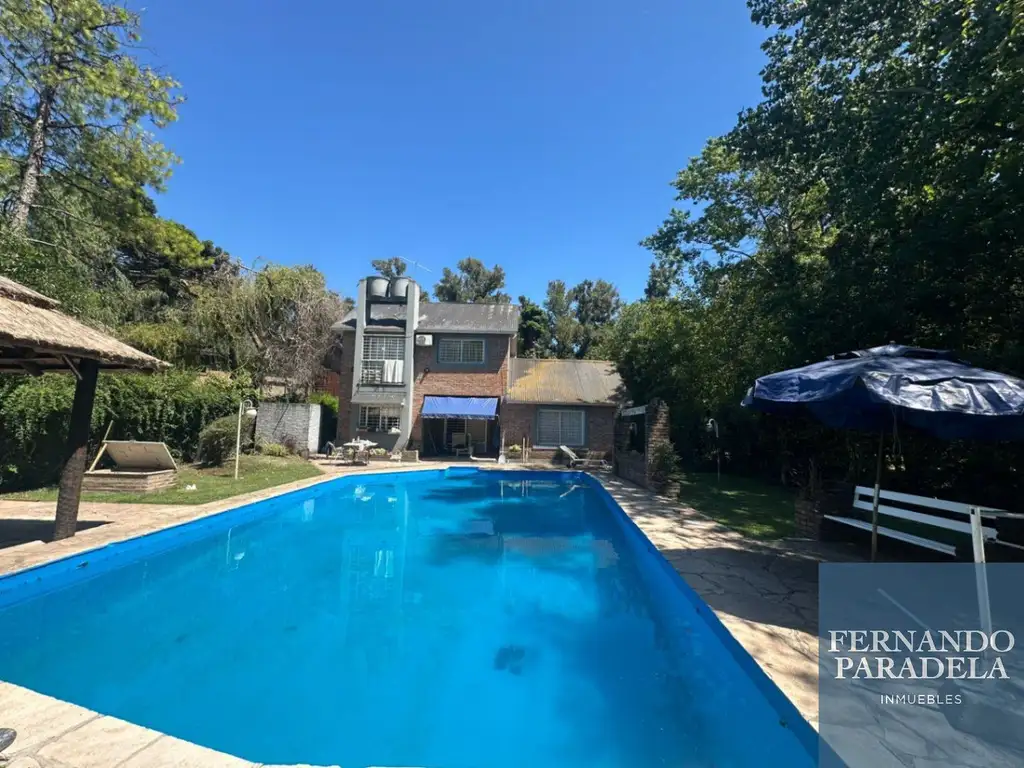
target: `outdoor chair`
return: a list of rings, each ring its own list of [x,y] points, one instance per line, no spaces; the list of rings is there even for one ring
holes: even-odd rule
[[[568,467],[572,469],[600,469],[607,470],[611,468],[606,460],[603,452],[595,451],[588,451],[586,456],[581,458],[570,448],[564,445],[558,446],[568,459]]]
[[[464,433],[453,433],[451,440],[451,444],[453,452],[455,456],[472,456],[472,447],[469,434]]]

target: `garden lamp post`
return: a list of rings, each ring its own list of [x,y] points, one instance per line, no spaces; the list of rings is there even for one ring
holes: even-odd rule
[[[239,475],[239,460],[241,448],[241,429],[243,413],[250,418],[256,418],[257,412],[253,402],[247,398],[240,401],[239,406],[236,439],[235,466],[234,471],[234,479],[237,480]]]

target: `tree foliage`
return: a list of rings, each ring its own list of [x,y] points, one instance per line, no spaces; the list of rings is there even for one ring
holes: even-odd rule
[[[385,259],[372,260],[371,264],[374,270],[382,276],[390,279],[405,275],[407,268],[405,260],[399,257],[392,257]]]
[[[291,267],[268,265],[257,272],[235,277],[224,277],[198,289],[191,315],[196,333],[207,342],[203,353],[221,369],[246,372],[258,384],[271,374],[286,378],[294,389],[309,394],[324,358],[336,341],[330,325],[341,319],[349,307],[337,294],[327,289],[324,276],[312,266]]]
[[[174,157],[155,140],[148,126],[162,127],[174,120],[181,97],[177,92],[178,84],[170,77],[140,63],[134,53],[140,39],[139,17],[123,7],[99,0],[4,0],[0,5],[0,75],[4,82],[2,93],[3,125],[0,134],[0,147],[6,159],[10,227],[19,232],[27,231],[31,214],[66,216],[63,189],[70,188],[83,196],[83,201],[106,220],[132,212],[143,197],[143,186],[161,189]]]
[[[656,395],[670,400],[689,463],[698,465],[712,454],[700,424],[711,414],[718,420],[733,468],[790,476],[805,471],[811,456],[833,476],[866,479],[873,447],[868,438],[824,430],[813,424],[752,416],[737,405],[756,376],[822,359],[826,354],[894,342],[955,349],[975,363],[1020,375],[1024,372],[1024,247],[1024,159],[1020,120],[1024,99],[1023,18],[1019,2],[944,0],[929,3],[750,0],[753,20],[769,28],[763,102],[741,114],[735,129],[713,140],[673,181],[680,204],[645,242],[655,257],[644,301],[626,309],[611,346],[623,375],[640,396]],[[1010,469],[1021,449],[964,446],[903,434],[888,483],[922,492],[956,494],[972,488],[971,501],[1005,503],[1021,486]]]
[[[474,258],[464,258],[457,263],[457,272],[446,267],[443,271],[441,280],[434,286],[433,295],[437,301],[503,304],[510,303],[510,296],[500,290],[505,287],[505,272],[498,264],[491,268],[487,268],[482,261]]]
[[[300,393],[309,390],[334,339],[329,329],[347,307],[314,268],[271,265],[253,271],[211,240],[203,240],[185,224],[161,217],[149,193],[161,191],[174,160],[153,135],[173,120],[181,97],[174,79],[139,60],[140,18],[119,5],[101,0],[0,0],[0,242],[0,273],[62,302],[62,310],[175,365],[175,372],[147,377],[102,377],[94,418],[114,422],[116,436],[166,440],[185,458],[193,459],[199,428],[237,400],[240,387],[258,386],[269,376],[279,377]],[[52,479],[52,470],[61,459],[73,381],[68,377],[0,380],[0,482]],[[194,369],[215,369],[219,375],[200,379]]]
[[[518,330],[518,355],[524,357],[542,357],[546,355],[551,343],[551,337],[545,310],[525,296],[519,296],[520,320]]]
[[[607,354],[605,349],[608,331],[616,319],[622,305],[617,289],[608,281],[587,279],[570,288],[561,280],[553,280],[548,283],[543,309],[546,316],[546,330],[538,338],[539,347],[535,356],[563,358],[580,358],[601,357]]]

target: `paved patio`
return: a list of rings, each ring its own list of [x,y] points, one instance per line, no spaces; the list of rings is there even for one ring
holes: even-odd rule
[[[859,560],[851,551],[805,542],[755,542],[707,519],[684,505],[655,495],[612,476],[599,477],[614,498],[702,598],[714,609],[723,623],[812,724],[817,726],[817,564],[823,561]],[[8,768],[141,768],[145,766],[184,768],[256,768],[257,764],[217,752],[0,681],[0,726],[15,728],[20,736],[8,754]],[[320,483],[340,475],[441,468],[448,463],[422,463],[418,465],[320,466],[325,475],[217,502],[193,506],[172,505],[83,503],[80,518],[84,525],[74,538],[52,543],[37,541],[0,549],[0,575],[211,515],[225,510]],[[53,520],[54,502],[0,502],[0,542],[4,528],[45,525]]]

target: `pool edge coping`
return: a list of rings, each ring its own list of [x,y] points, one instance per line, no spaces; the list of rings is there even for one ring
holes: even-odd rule
[[[599,476],[584,473],[612,507],[616,517],[633,545],[641,548],[645,554],[674,587],[676,591],[708,626],[770,706],[786,723],[783,727],[790,730],[811,759],[813,764],[817,764],[820,752],[820,735],[778,684],[773,681],[753,656],[732,633],[709,604],[696,591],[675,568],[650,537],[621,505]]]

